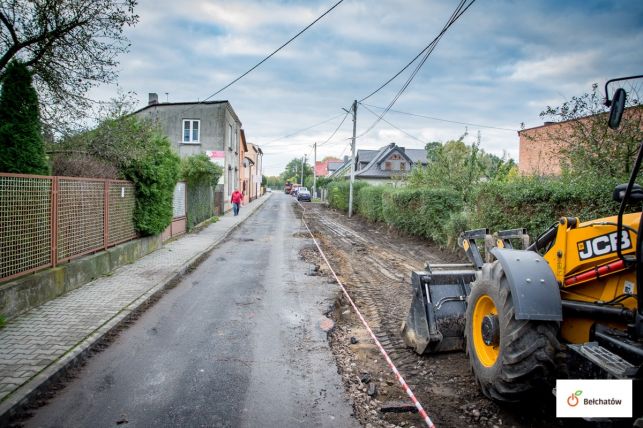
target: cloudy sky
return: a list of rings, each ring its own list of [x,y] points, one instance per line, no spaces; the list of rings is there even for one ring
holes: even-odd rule
[[[422,148],[426,142],[454,140],[468,131],[467,142],[475,142],[479,130],[483,150],[501,155],[505,152],[518,161],[518,130],[523,122],[527,128],[542,124],[539,114],[547,105],[556,106],[576,95],[591,91],[592,82],[602,83],[611,78],[643,73],[643,2],[639,0],[552,0],[530,1],[508,0],[479,0],[450,28],[393,109],[378,125],[357,140],[357,148],[376,149],[392,141],[409,148]],[[348,155],[352,124],[347,118],[334,137],[328,141],[354,99],[362,99],[395,74],[433,40],[458,4],[457,0],[345,0],[336,9],[252,73],[212,99],[229,100],[241,120],[248,140],[261,146],[264,151],[264,175],[278,175],[289,160],[306,155],[311,159],[313,142],[325,143],[318,148],[317,157]],[[140,23],[127,32],[132,45],[129,53],[120,57],[120,76],[118,84],[123,90],[136,92],[140,108],[147,103],[148,92],[157,92],[161,101],[179,102],[205,99],[258,62],[333,5],[337,0],[181,0],[139,0]],[[391,101],[409,75],[410,70],[358,107],[357,134],[363,134],[374,122],[377,113]],[[117,95],[116,86],[102,86],[93,95],[104,100]],[[325,122],[303,132],[295,132]]]

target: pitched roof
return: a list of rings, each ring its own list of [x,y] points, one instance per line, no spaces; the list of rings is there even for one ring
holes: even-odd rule
[[[393,142],[377,150],[361,150],[362,155],[370,159],[369,163],[364,168],[355,171],[355,177],[360,178],[389,178],[393,176],[405,175],[411,170],[401,171],[386,170],[381,167],[381,163],[385,161],[391,153],[396,152],[403,156],[410,164],[410,167],[417,164],[426,164],[427,162],[425,149],[407,149],[398,146]],[[350,162],[347,162],[339,169],[332,174],[331,177],[347,176],[349,172]],[[364,161],[364,157],[357,160],[360,163]]]
[[[349,159],[348,161],[344,162],[341,162],[341,163],[333,173],[328,176],[331,178],[336,178],[345,176],[348,173],[350,173],[350,167],[351,163]],[[330,166],[330,161],[329,163],[329,168]]]
[[[425,149],[405,149],[405,154],[410,158],[413,163],[414,164],[415,164],[419,163],[424,165],[427,164],[427,153]]]

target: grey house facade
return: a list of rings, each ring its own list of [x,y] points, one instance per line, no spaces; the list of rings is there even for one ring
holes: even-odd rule
[[[160,128],[169,138],[176,152],[183,158],[194,154],[205,153],[216,163],[222,166],[224,170],[223,176],[219,182],[223,191],[227,210],[230,196],[239,182],[240,169],[239,160],[241,122],[228,101],[187,102],[171,103],[158,103],[158,96],[150,93],[149,105],[133,113],[139,118],[148,119],[157,124]]]

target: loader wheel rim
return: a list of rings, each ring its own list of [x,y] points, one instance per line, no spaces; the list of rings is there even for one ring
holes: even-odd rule
[[[497,310],[492,298],[487,295],[482,295],[477,301],[474,308],[472,319],[472,332],[474,348],[477,357],[481,364],[486,367],[490,367],[494,365],[498,358],[499,352],[499,342],[493,339],[494,331],[497,327]]]

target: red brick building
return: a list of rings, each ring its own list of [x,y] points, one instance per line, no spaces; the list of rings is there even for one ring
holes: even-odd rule
[[[590,126],[590,122],[598,119],[607,123],[607,113],[602,113],[597,115],[589,116],[583,118],[561,122],[546,122],[540,126],[519,131],[519,170],[522,175],[560,175],[562,157],[561,152],[566,140],[571,140],[579,126],[585,125]],[[642,119],[643,109],[633,107],[627,109],[624,113],[623,121],[630,120],[637,120],[643,130],[643,123]]]

